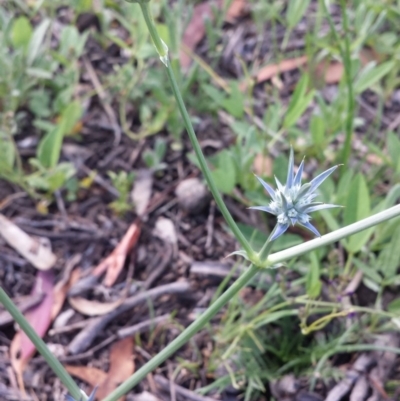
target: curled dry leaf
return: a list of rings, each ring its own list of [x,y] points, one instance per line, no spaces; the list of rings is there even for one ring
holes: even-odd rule
[[[10,246],[11,246],[34,266],[40,270],[47,270],[53,267],[56,261],[56,257],[48,246],[43,242],[38,239],[33,238],[26,233],[11,221],[1,214],[0,215],[0,233]]]
[[[104,315],[112,311],[122,304],[126,300],[128,293],[126,290],[121,298],[113,302],[101,302],[93,300],[88,300],[82,297],[70,297],[68,301],[73,308],[77,311],[85,315],[90,316],[95,316]]]
[[[106,271],[106,275],[103,282],[106,286],[112,286],[117,279],[124,265],[127,255],[135,244],[137,243],[140,233],[140,225],[139,221],[137,221],[131,225],[125,235],[120,242],[116,247],[112,253],[105,259],[93,270],[92,274],[97,277],[101,275]]]
[[[54,296],[53,286],[54,280],[54,273],[51,271],[39,271],[37,274],[35,284],[31,294],[44,294],[42,302],[28,311],[25,315],[26,318],[40,337],[43,337],[51,323],[52,311]],[[22,375],[24,369],[35,352],[35,347],[23,331],[18,331],[14,337],[10,346],[11,363],[16,373],[21,390],[24,391]]]

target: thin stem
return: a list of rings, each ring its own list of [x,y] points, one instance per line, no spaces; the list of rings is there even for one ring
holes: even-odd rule
[[[158,53],[160,57],[163,62],[166,57],[168,57],[168,48],[162,40],[159,35],[157,29],[155,25],[150,11],[149,2],[147,1],[139,1],[140,6],[147,26],[152,39]]]
[[[331,16],[327,7],[326,0],[322,0],[322,5],[332,33],[338,45],[339,51],[343,61],[345,73],[345,80],[347,87],[348,100],[346,121],[345,126],[345,141],[342,153],[341,160],[342,164],[347,164],[350,154],[351,140],[353,132],[353,126],[355,106],[355,101],[353,92],[350,47],[350,42],[348,36],[348,20],[346,10],[346,4],[345,0],[341,0],[341,5],[343,28],[345,34],[344,41],[344,48],[342,47],[339,35],[336,30]],[[343,174],[345,171],[343,168]]]
[[[83,396],[78,386],[64,368],[57,358],[53,355],[44,342],[38,335],[26,319],[14,304],[12,300],[8,296],[4,290],[0,287],[0,302],[11,315],[35,346],[37,350],[43,357],[54,372],[57,375],[68,390],[71,396],[77,400],[81,400]]]
[[[278,227],[278,225],[275,225],[274,229],[272,231],[269,235],[265,243],[262,248],[259,252],[258,255],[259,259],[261,262],[262,263],[268,256],[269,255],[273,245],[273,241],[271,241],[271,239]]]
[[[166,52],[163,53],[160,51],[165,50],[165,45],[159,36],[150,13],[148,2],[140,1],[139,3],[151,36],[159,54],[161,59],[167,68],[167,72],[178,107],[182,117],[192,145],[204,176],[216,202],[227,223],[238,241],[251,260],[256,256],[254,251],[235,222],[225,204],[219,192],[213,179],[205,158],[203,154],[192,125],[190,117],[188,113],[182,97],[169,59]]]
[[[199,318],[198,318],[190,325],[176,338],[165,348],[137,371],[126,381],[104,399],[102,401],[115,401],[124,395],[135,386],[149,374],[193,337],[196,333],[206,325],[218,311],[236,295],[255,275],[259,270],[256,266],[252,265],[216,300]]]
[[[169,59],[167,62],[167,71],[175,98],[176,98],[177,104],[183,119],[191,142],[200,165],[201,169],[210,189],[217,204],[227,223],[244,250],[246,251],[250,258],[254,255],[254,251],[235,222],[225,204],[220,194],[212,177],[211,172],[208,167],[207,163],[203,154],[192,125],[191,120],[185,106],[176,81]]]
[[[344,34],[344,51],[342,48],[342,56],[344,65],[345,75],[345,79],[348,90],[348,106],[346,122],[345,128],[346,134],[345,141],[342,153],[342,157],[341,162],[346,165],[348,161],[350,156],[351,146],[351,141],[353,133],[353,126],[355,106],[355,101],[353,92],[352,75],[350,48],[350,44],[348,34],[348,21],[346,9],[346,4],[345,0],[341,0],[341,5],[343,26]],[[344,174],[344,168],[343,171]]]
[[[391,219],[400,216],[400,205],[396,205],[386,210],[369,217],[320,237],[279,252],[269,255],[266,263],[258,267],[270,267],[270,266],[296,257],[345,238],[364,230]]]

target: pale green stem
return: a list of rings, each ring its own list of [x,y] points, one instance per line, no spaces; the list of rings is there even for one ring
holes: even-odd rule
[[[0,302],[10,314],[18,324],[23,332],[25,333],[35,346],[37,350],[43,357],[47,363],[68,390],[71,396],[80,401],[83,396],[78,386],[71,377],[56,357],[53,355],[44,342],[38,335],[23,315],[14,304],[12,300],[8,296],[4,290],[0,287]]]
[[[201,329],[209,322],[216,313],[240,291],[259,270],[256,266],[252,265],[212,304],[212,305],[164,349],[138,370],[131,377],[105,398],[102,401],[116,401],[140,382],[149,374],[186,343]]]
[[[259,259],[261,262],[265,260],[270,253],[271,249],[272,249],[273,241],[271,241],[271,238],[274,234],[278,227],[278,225],[275,225],[274,229],[271,232],[262,248],[259,252],[258,255]]]
[[[211,191],[217,205],[231,230],[243,249],[244,249],[251,260],[256,256],[254,251],[232,217],[223,200],[221,195],[218,190],[204,156],[200,145],[195,134],[190,117],[188,113],[180,92],[174,73],[163,43],[158,34],[149,10],[149,4],[146,2],[139,2],[141,8],[147,25],[153,41],[160,56],[167,69],[167,73],[172,87],[172,90],[185,125],[190,140],[201,168],[203,174]],[[163,50],[164,48],[164,52],[159,52]]]
[[[268,262],[259,267],[270,267],[270,266],[299,256],[335,242],[364,230],[388,220],[400,216],[400,205],[397,205],[386,210],[347,226],[320,237],[279,252],[269,255],[266,261]]]

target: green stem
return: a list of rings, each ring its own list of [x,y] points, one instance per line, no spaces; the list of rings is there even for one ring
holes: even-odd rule
[[[345,72],[345,79],[348,91],[348,106],[346,123],[345,128],[346,134],[344,147],[342,153],[342,157],[341,162],[346,165],[349,159],[351,150],[351,141],[353,133],[353,126],[355,107],[355,101],[353,92],[351,60],[350,49],[350,45],[348,31],[348,21],[346,9],[346,0],[341,0],[342,17],[344,34],[345,34],[344,41],[344,49],[345,50],[341,49]],[[342,169],[343,175],[346,169]]]
[[[212,305],[165,348],[137,371],[126,381],[104,399],[102,401],[115,401],[124,395],[135,386],[162,363],[186,343],[201,329],[210,321],[215,314],[239,292],[259,270],[256,266],[252,265],[212,304]]]
[[[165,61],[168,57],[168,49],[166,45],[162,40],[159,35],[155,25],[150,11],[149,2],[147,1],[139,1],[140,6],[147,26],[152,39],[160,58],[165,65]]]
[[[267,259],[267,263],[263,263],[260,267],[268,267],[299,256],[335,242],[369,228],[396,217],[400,216],[400,205],[396,205],[386,210],[369,217],[320,237],[279,252],[269,255]]]
[[[37,350],[43,357],[54,372],[57,375],[68,390],[71,396],[80,401],[83,396],[78,386],[64,368],[57,358],[53,355],[44,342],[38,335],[23,315],[14,304],[12,300],[8,296],[4,290],[0,286],[0,302],[11,315],[18,324],[23,332],[25,333],[35,346]]]
[[[220,194],[213,179],[205,158],[203,154],[192,125],[190,117],[188,113],[179,89],[171,64],[168,58],[167,52],[160,53],[161,50],[165,49],[164,45],[159,36],[150,13],[148,2],[140,1],[139,3],[141,8],[148,28],[153,41],[161,58],[167,69],[167,73],[172,87],[172,90],[182,117],[192,145],[204,176],[215,200],[222,214],[234,235],[242,247],[247,253],[249,259],[254,259],[256,254],[233,219]]]
[[[332,33],[338,45],[339,51],[343,61],[345,73],[345,80],[347,87],[348,100],[346,121],[345,126],[345,141],[342,153],[341,160],[342,164],[347,164],[350,154],[351,142],[353,131],[353,126],[355,107],[355,102],[353,90],[352,79],[351,57],[350,52],[350,42],[348,36],[348,20],[346,10],[346,4],[345,0],[341,0],[341,4],[343,28],[345,34],[344,41],[344,50],[341,44],[341,40],[335,28],[333,21],[326,4],[326,0],[322,0],[324,11]],[[342,169],[342,175],[347,170]]]
[[[265,262],[267,260],[266,259],[270,253],[271,249],[272,249],[273,241],[271,241],[271,238],[274,234],[278,227],[278,225],[277,223],[272,231],[268,237],[265,243],[260,251],[259,250],[258,256],[261,263]]]

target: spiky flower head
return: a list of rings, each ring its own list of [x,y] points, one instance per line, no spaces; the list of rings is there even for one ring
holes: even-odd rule
[[[278,224],[274,233],[270,240],[273,241],[285,232],[292,225],[298,224],[306,228],[312,232],[317,236],[321,236],[317,229],[310,223],[310,218],[309,213],[324,209],[339,207],[339,205],[329,204],[325,204],[321,202],[313,202],[318,195],[316,191],[323,181],[337,169],[338,165],[331,168],[320,174],[309,183],[302,185],[301,181],[304,165],[304,158],[295,175],[294,172],[294,161],[293,150],[291,147],[286,184],[282,185],[279,180],[275,177],[277,189],[275,190],[258,176],[255,176],[265,189],[272,199],[268,206],[255,206],[249,208],[267,212],[277,216],[277,220]]]

